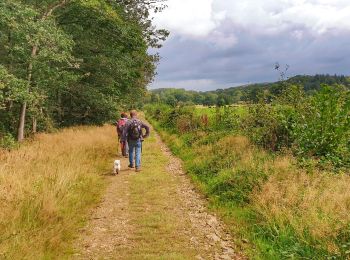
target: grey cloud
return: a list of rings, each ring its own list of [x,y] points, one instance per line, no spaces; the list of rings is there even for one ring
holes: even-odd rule
[[[162,58],[158,71],[158,75],[152,87],[172,87],[160,85],[164,83],[186,88],[186,81],[191,81],[189,88],[193,89],[193,80],[206,80],[207,84],[201,84],[202,90],[227,87],[250,82],[264,82],[277,80],[278,76],[273,67],[276,60],[282,64],[290,64],[288,75],[325,73],[336,74],[349,74],[350,35],[347,31],[342,34],[338,32],[332,32],[320,35],[313,35],[302,27],[293,26],[287,31],[277,34],[256,34],[242,28],[238,28],[227,22],[217,29],[222,35],[234,34],[238,41],[234,46],[227,48],[217,48],[211,34],[202,38],[186,38],[174,35],[160,51]],[[292,33],[296,31],[303,36],[298,38]]]

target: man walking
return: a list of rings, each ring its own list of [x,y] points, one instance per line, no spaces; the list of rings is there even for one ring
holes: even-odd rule
[[[127,122],[124,128],[123,133],[123,140],[127,140],[129,148],[129,168],[134,168],[134,165],[136,168],[136,172],[142,171],[141,170],[141,158],[142,144],[143,140],[149,136],[150,132],[149,127],[142,122],[142,121],[137,118],[137,113],[134,109],[130,113],[130,117],[131,117]],[[146,133],[144,135],[142,129],[145,129]],[[134,157],[135,159],[135,165],[134,164]],[[134,156],[134,151],[135,153],[135,158]]]

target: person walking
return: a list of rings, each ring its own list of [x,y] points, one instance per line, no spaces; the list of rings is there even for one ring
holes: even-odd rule
[[[124,129],[123,134],[123,140],[127,140],[129,148],[129,168],[133,168],[136,167],[136,172],[141,171],[141,161],[142,143],[144,139],[148,137],[150,133],[149,127],[137,118],[137,113],[134,109],[130,113],[130,118],[127,122]],[[143,129],[145,129],[145,134],[143,133]],[[135,166],[134,163],[134,158],[135,160]],[[134,155],[135,152],[135,157]]]
[[[117,129],[118,139],[120,144],[122,156],[127,157],[128,149],[127,145],[128,146],[127,142],[123,137],[123,132],[125,127],[128,120],[128,115],[124,112],[122,113],[121,114],[121,118],[118,120],[117,125]]]

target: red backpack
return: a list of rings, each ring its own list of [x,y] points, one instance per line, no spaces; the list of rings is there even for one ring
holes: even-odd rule
[[[123,135],[122,134],[127,121],[128,120],[120,119],[119,118],[117,125],[117,131],[119,136]]]

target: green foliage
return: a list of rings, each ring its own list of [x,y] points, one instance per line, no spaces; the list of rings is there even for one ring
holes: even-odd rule
[[[340,87],[337,89],[324,86],[317,94],[308,100],[307,107],[301,111],[298,111],[300,115],[298,121],[294,126],[293,133],[295,140],[297,154],[305,157],[312,156],[316,156],[323,161],[331,161],[334,165],[341,166],[350,166],[350,95],[350,91],[344,89]]]
[[[314,158],[318,159],[322,165],[329,163],[337,167],[349,167],[349,155],[350,147],[349,143],[350,121],[349,95],[350,91],[342,87],[333,87],[325,86],[313,96],[306,97],[303,91],[296,86],[292,85],[287,87],[275,101],[271,104],[266,104],[264,101],[250,108],[248,115],[243,119],[243,133],[248,136],[255,143],[266,148],[274,151],[281,150],[290,148],[297,156],[305,159]]]
[[[157,105],[148,105],[144,108],[148,114],[158,121],[161,125],[171,131],[182,134],[201,131],[203,130],[210,131],[224,130],[226,135],[239,130],[241,113],[237,107],[225,107],[207,110],[204,110],[198,113],[198,109],[193,106],[188,106],[174,107],[164,104],[159,104]]]
[[[148,47],[156,48],[160,46],[160,42],[165,39],[169,32],[153,27],[150,15],[150,9],[159,9],[162,4],[157,1],[150,2],[142,0],[135,1],[77,0],[47,0],[43,1],[29,0],[5,0],[0,3],[0,54],[2,58],[0,62],[0,126],[2,131],[9,132],[13,135],[16,133],[21,109],[25,106],[25,129],[27,133],[35,131],[35,124],[39,131],[47,131],[49,128],[85,124],[102,124],[113,119],[120,110],[138,106],[146,91],[146,87],[153,79],[158,56],[148,54]],[[29,121],[35,122],[31,127]]]
[[[17,78],[13,75],[9,74],[6,68],[5,67],[0,65],[0,110],[6,109],[6,107],[9,103],[14,102],[18,102],[29,99],[27,91],[27,83],[23,80]]]
[[[316,75],[314,76],[296,76],[284,81],[280,81],[272,83],[260,83],[224,89],[219,89],[215,91],[198,92],[194,91],[188,91],[184,89],[178,89],[168,88],[152,90],[149,96],[145,98],[145,103],[165,103],[174,106],[180,104],[188,104],[190,103],[198,105],[213,106],[221,106],[235,104],[242,102],[258,104],[262,97],[269,103],[273,102],[277,98],[281,95],[285,95],[286,89],[291,90],[288,86],[302,86],[302,88],[297,87],[296,91],[302,91],[309,95],[311,95],[320,90],[322,85],[325,84],[331,86],[341,85],[349,89],[350,87],[350,82],[349,77],[333,75]]]
[[[8,134],[6,134],[2,136],[0,136],[0,148],[8,149],[12,149],[17,147],[17,143],[15,139],[12,135],[7,133]]]
[[[273,106],[262,103],[257,105],[250,108],[248,115],[244,119],[242,124],[243,128],[243,132],[255,143],[267,149],[275,151],[290,147],[293,141],[290,129],[290,127],[294,124],[295,118],[294,110],[288,106]]]
[[[257,105],[232,107],[228,106],[213,108],[195,108],[191,106],[176,107],[164,105],[147,105],[146,109],[148,113],[170,131],[179,134],[192,133],[198,131],[217,132],[224,136],[234,133],[240,133],[248,137],[254,143],[271,151],[281,151],[290,150],[299,158],[305,161],[310,159],[318,161],[318,165],[323,167],[327,166],[341,168],[350,166],[349,160],[350,156],[350,91],[342,86],[334,87],[325,86],[311,96],[307,96],[300,86],[286,84],[285,87],[272,103],[268,102],[263,96]]]

